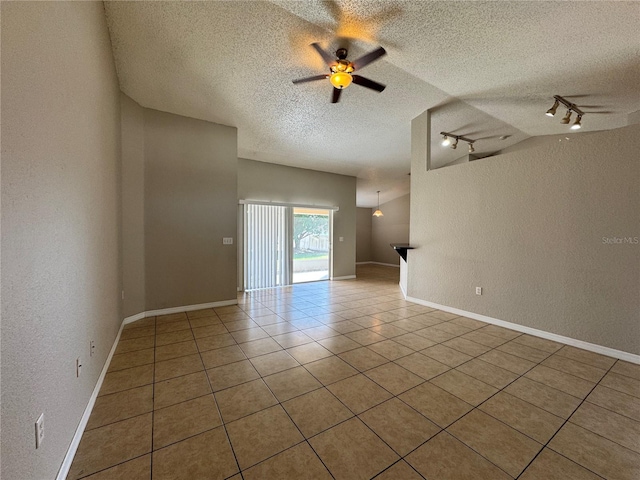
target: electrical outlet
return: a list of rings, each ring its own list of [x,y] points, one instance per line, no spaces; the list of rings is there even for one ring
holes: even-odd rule
[[[339,242],[343,242],[344,241],[344,237],[339,237]]]
[[[95,342],[96,341],[92,340],[90,342],[90,357],[92,357],[94,355],[95,351]]]
[[[231,237],[223,237],[223,245],[232,245],[233,243],[233,238]]]
[[[80,376],[82,365],[80,357],[79,356],[76,360],[76,375],[78,379]]]
[[[41,446],[44,439],[44,414],[42,413],[38,418],[35,423],[36,446],[36,449],[40,447]]]
[[[482,295],[482,287],[476,287],[476,295]]]

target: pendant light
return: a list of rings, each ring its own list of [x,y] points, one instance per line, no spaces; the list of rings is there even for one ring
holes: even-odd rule
[[[384,216],[381,210],[380,209],[380,199],[379,197],[380,191],[377,191],[378,197],[378,206],[374,213],[373,214],[374,217],[380,217]]]

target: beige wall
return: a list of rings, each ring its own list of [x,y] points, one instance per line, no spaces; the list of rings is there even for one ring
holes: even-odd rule
[[[235,128],[148,109],[144,110],[145,169],[144,182],[145,290],[146,310],[160,309],[236,299],[237,269],[237,241],[232,245],[222,245],[222,237],[237,237],[237,132]]]
[[[122,154],[121,158],[122,186],[122,248],[123,258],[122,265],[123,289],[125,296],[123,302],[123,315],[127,317],[145,311],[145,274],[144,199],[144,109],[127,96],[121,93],[121,136]]]
[[[375,262],[397,265],[400,265],[400,256],[390,246],[391,243],[409,243],[410,194],[408,194],[380,205],[383,215],[382,217],[374,217],[372,221],[371,238],[371,260]]]
[[[120,326],[120,161],[119,92],[102,2],[2,2],[2,106],[2,319],[1,478],[18,480],[55,478]],[[40,449],[35,449],[34,423],[42,412],[45,420],[45,439]],[[76,379],[75,364],[77,356],[82,358],[82,374]],[[96,353],[89,357],[89,340],[96,340]]]
[[[268,201],[284,203],[339,207],[339,211],[334,213],[333,234],[333,249],[334,255],[333,276],[338,277],[355,275],[356,241],[356,207],[355,203],[356,187],[356,179],[353,177],[266,163],[243,159],[238,159],[238,199]],[[340,242],[338,237],[343,237],[344,241]]]
[[[372,209],[368,208],[356,208],[356,262],[368,262],[372,260],[371,253],[371,246],[372,240],[371,236],[372,232]]]
[[[427,114],[423,114],[412,122],[411,243],[417,248],[409,253],[409,296],[636,354],[640,354],[640,277],[640,244],[604,244],[603,237],[640,237],[640,161],[640,126],[633,126],[611,131],[579,134],[561,142],[555,137],[524,144],[513,152],[461,165],[429,172],[425,171]],[[484,287],[483,296],[475,295],[475,286]]]

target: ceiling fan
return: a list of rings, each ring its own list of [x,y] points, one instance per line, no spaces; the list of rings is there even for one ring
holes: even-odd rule
[[[338,49],[335,54],[335,59],[321,48],[317,42],[310,45],[318,52],[330,69],[330,73],[292,80],[294,84],[326,79],[328,78],[333,86],[332,100],[331,103],[338,103],[342,90],[347,87],[352,83],[381,92],[385,89],[386,86],[361,76],[353,74],[353,72],[362,68],[378,59],[386,54],[385,48],[381,47],[360,57],[352,62],[347,59],[348,53],[347,49],[343,48]]]

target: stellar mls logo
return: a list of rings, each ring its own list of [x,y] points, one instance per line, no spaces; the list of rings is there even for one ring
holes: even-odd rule
[[[606,245],[616,245],[627,244],[636,245],[640,243],[640,237],[602,237],[602,243]]]

